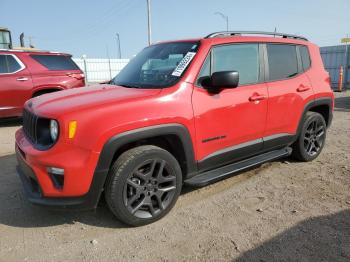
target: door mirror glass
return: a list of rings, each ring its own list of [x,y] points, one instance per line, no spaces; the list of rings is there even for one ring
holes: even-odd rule
[[[201,83],[202,86],[209,91],[213,91],[217,92],[221,90],[221,89],[230,88],[235,88],[238,86],[239,82],[239,73],[236,71],[218,71],[220,72],[215,72],[210,76],[212,77],[206,77],[202,78]]]

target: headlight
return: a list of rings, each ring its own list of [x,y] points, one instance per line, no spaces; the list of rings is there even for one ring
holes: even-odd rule
[[[55,120],[51,120],[50,123],[50,135],[53,142],[55,142],[57,140],[58,136],[59,129],[58,124],[59,123]]]

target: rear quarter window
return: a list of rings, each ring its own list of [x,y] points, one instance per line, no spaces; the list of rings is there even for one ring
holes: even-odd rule
[[[299,48],[300,54],[303,70],[305,71],[310,68],[311,64],[310,56],[308,48],[305,46],[300,46]]]
[[[31,57],[49,70],[79,70],[79,68],[74,62],[71,58],[70,56],[56,55],[31,55]]]

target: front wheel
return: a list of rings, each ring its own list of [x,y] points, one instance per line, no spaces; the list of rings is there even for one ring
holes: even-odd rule
[[[307,112],[300,134],[297,141],[293,145],[293,151],[292,156],[301,161],[311,161],[318,157],[322,150],[324,146],[326,137],[326,123],[322,115],[316,112]]]
[[[155,146],[148,145],[137,147],[129,150],[122,154],[115,162],[110,170],[105,190],[105,195],[106,201],[110,209],[118,219],[127,224],[134,226],[138,226],[151,223],[163,217],[171,210],[178,198],[181,191],[182,183],[182,176],[181,169],[176,159],[167,151]]]

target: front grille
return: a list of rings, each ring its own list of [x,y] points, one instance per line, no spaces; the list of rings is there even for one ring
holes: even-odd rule
[[[38,117],[34,114],[25,109],[23,112],[23,129],[26,136],[32,143],[36,144],[38,139],[37,136]]]
[[[32,144],[36,149],[41,150],[46,150],[53,146],[55,141],[52,141],[50,134],[50,119],[38,116],[26,109],[24,109],[23,114],[23,130],[26,137]]]

